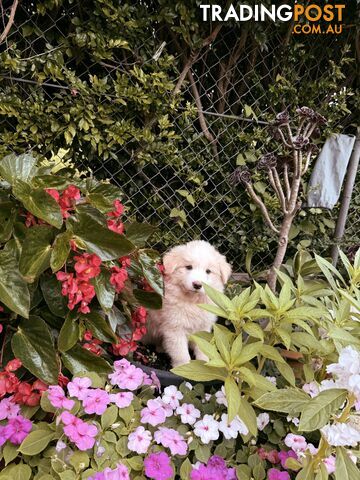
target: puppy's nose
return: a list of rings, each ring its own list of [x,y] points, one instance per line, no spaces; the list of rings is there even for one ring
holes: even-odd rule
[[[200,290],[202,288],[202,284],[200,282],[194,281],[192,284],[194,289],[196,290]]]

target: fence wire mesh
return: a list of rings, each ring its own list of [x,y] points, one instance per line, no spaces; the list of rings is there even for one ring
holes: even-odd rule
[[[356,22],[356,5],[349,5],[342,35],[292,35],[292,25],[271,22],[215,25],[201,21],[196,2],[144,1],[128,3],[110,0],[93,0],[86,2],[65,0],[2,2],[2,30],[9,29],[2,42],[0,73],[1,153],[32,151],[42,157],[74,162],[80,170],[91,169],[96,177],[109,180],[120,186],[131,215],[159,226],[155,241],[160,249],[196,238],[206,239],[222,250],[238,271],[267,269],[273,257],[277,240],[265,226],[260,213],[242,190],[229,185],[229,176],[239,164],[253,165],[271,141],[267,124],[275,114],[286,108],[293,109],[302,103],[324,111],[330,116],[327,133],[334,131],[353,133],[357,118],[355,89],[358,33]],[[291,233],[290,255],[299,244],[325,252],[331,242],[337,213],[303,209]],[[348,225],[347,247],[356,241],[360,213],[360,194],[357,190]],[[266,187],[266,179],[258,178],[257,187],[276,218],[277,205]]]

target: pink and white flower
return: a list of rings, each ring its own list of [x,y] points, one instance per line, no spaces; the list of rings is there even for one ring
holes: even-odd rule
[[[202,443],[207,444],[211,441],[219,439],[219,423],[214,419],[212,415],[206,414],[203,419],[196,422],[194,426],[194,432],[196,436],[200,437]]]
[[[120,392],[113,394],[109,394],[110,402],[115,403],[118,408],[124,408],[128,407],[132,403],[134,396],[135,395],[131,392]]]
[[[86,377],[75,377],[72,381],[68,383],[67,388],[70,396],[73,397],[80,399],[78,400],[83,400],[87,396],[88,390],[91,387],[92,383],[91,379]]]
[[[257,417],[257,427],[259,431],[263,431],[265,427],[269,424],[270,420],[270,417],[268,413],[265,412],[260,414]]]
[[[135,431],[129,434],[128,439],[128,446],[129,450],[133,451],[139,454],[145,454],[150,446],[152,439],[151,433],[142,426],[138,426]]]
[[[160,424],[165,422],[166,418],[166,412],[160,401],[157,399],[151,399],[147,401],[147,406],[141,410],[141,423],[148,423],[153,426],[156,426]]]
[[[221,417],[221,420],[218,425],[219,430],[223,433],[225,439],[237,438],[239,433],[243,435],[247,435],[250,431],[248,429],[241,419],[237,416],[229,423],[228,419],[228,415],[224,413]]]
[[[304,452],[307,448],[307,444],[306,439],[302,435],[298,435],[290,433],[285,437],[284,441],[285,445],[290,448],[295,452]]]
[[[185,424],[193,425],[196,421],[201,415],[200,411],[192,404],[185,403],[177,407],[176,412],[177,414],[181,416],[181,421],[184,425]]]
[[[162,396],[162,401],[166,404],[171,405],[172,409],[176,409],[179,405],[179,400],[183,399],[183,394],[178,390],[176,386],[172,385],[167,387],[166,387]]]
[[[155,432],[154,437],[155,441],[159,444],[163,445],[164,447],[169,448],[172,455],[185,455],[187,452],[187,444],[183,437],[176,430],[169,428],[163,427],[159,427],[159,429]]]

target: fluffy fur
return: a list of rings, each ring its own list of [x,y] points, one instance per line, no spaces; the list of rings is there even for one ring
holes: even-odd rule
[[[144,342],[155,344],[159,350],[163,349],[170,357],[173,367],[190,362],[189,344],[188,337],[192,334],[199,331],[211,331],[213,325],[216,321],[216,316],[199,308],[198,303],[211,303],[204,291],[203,282],[222,292],[231,274],[231,266],[227,263],[226,258],[207,242],[197,240],[173,248],[165,255],[163,260],[165,273],[164,275],[165,291],[162,310],[150,311],[148,319],[148,332]],[[195,355],[196,359],[207,360],[205,356],[195,345],[191,345]]]

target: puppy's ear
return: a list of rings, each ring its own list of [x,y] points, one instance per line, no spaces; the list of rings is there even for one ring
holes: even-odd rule
[[[221,278],[224,285],[227,283],[230,277],[232,272],[232,268],[230,264],[226,261],[226,257],[223,255],[219,254],[219,269]]]
[[[165,273],[165,275],[170,275],[174,272],[181,262],[180,256],[179,253],[179,247],[176,247],[172,249],[163,257],[163,262]]]

